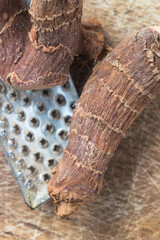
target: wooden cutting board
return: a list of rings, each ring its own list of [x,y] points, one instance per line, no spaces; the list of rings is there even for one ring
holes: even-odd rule
[[[104,181],[104,185],[101,195],[91,203],[84,206],[75,214],[70,219],[64,220],[58,220],[55,214],[51,199],[33,212],[24,203],[20,193],[4,155],[0,149],[0,240],[6,239],[25,240],[48,240],[52,239],[57,240],[75,240],[79,239],[84,240],[160,240],[160,94],[145,110],[132,126],[129,130],[127,136],[120,145],[109,165]],[[160,2],[153,0],[145,1],[141,0],[137,1],[123,0],[119,1],[115,0],[108,1],[102,0],[85,0],[85,17],[97,16],[102,22],[105,28],[107,40],[113,47],[129,32],[145,26],[158,24],[160,21]]]

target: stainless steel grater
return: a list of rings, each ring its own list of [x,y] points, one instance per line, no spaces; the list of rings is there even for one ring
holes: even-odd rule
[[[23,196],[25,202],[33,209],[35,208],[44,202],[49,198],[47,190],[47,183],[51,176],[51,169],[58,163],[62,156],[63,150],[66,146],[67,142],[67,135],[70,129],[71,117],[77,101],[78,97],[77,93],[71,78],[70,76],[69,82],[62,86],[58,86],[54,88],[35,91],[23,91],[15,89],[13,87],[6,85],[0,80],[0,142],[17,182]]]

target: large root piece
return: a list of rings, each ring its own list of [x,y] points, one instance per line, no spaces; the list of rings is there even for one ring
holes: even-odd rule
[[[160,43],[159,39],[160,31],[160,27],[150,27],[142,30],[124,39],[101,63],[96,66],[94,71],[87,83],[77,105],[73,116],[69,138],[67,147],[60,162],[53,170],[53,176],[48,185],[48,190],[50,195],[54,200],[56,207],[57,213],[60,217],[69,215],[77,209],[80,205],[92,200],[100,193],[102,187],[104,174],[107,168],[108,163],[126,132],[132,123],[139,115],[149,102],[156,96],[159,91],[160,77]]]
[[[104,40],[102,34],[96,33],[93,38],[89,37],[90,32],[89,30],[85,31],[81,25],[82,5],[82,0],[73,1],[73,0],[64,1],[54,0],[32,0],[30,11],[24,8],[22,0],[0,0],[0,77],[7,83],[17,88],[24,89],[39,89],[52,87],[66,83],[69,75],[69,68],[74,59],[74,56],[81,54],[88,54],[92,58],[97,58],[103,48]],[[87,39],[91,39],[90,42],[93,46],[92,51],[86,49],[87,45],[85,43]],[[97,50],[97,44],[99,46]]]

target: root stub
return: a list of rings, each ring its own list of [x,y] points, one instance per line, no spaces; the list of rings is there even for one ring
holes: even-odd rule
[[[58,164],[53,170],[53,176],[48,185],[48,191],[50,196],[54,199],[54,203],[56,208],[56,212],[59,217],[62,217],[67,216],[71,214],[77,210],[78,208],[86,202],[90,201],[96,197],[99,193],[101,189],[102,185],[103,178],[102,174],[101,176],[97,175],[96,177],[94,172],[88,172],[87,170],[80,167],[77,167],[70,162],[67,167],[68,167],[66,171],[66,166],[65,161],[67,156],[64,152],[64,160],[62,164]],[[94,187],[92,186],[93,182],[95,182]],[[68,174],[65,173],[67,172]]]
[[[64,201],[60,201],[62,202],[57,203],[56,208],[56,212],[57,214],[60,218],[69,216],[70,215],[76,211],[79,207],[81,205],[74,203],[69,203],[68,201],[68,203]]]

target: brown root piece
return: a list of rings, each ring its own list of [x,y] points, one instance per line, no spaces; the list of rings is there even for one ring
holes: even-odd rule
[[[73,1],[73,0],[64,1],[52,0],[32,0],[31,7],[29,12],[25,9],[22,0],[0,0],[0,77],[7,83],[17,88],[24,89],[39,89],[52,87],[63,84],[68,80],[69,68],[74,59],[74,57],[81,53],[90,54],[92,58],[96,58],[98,54],[94,46],[91,50],[87,51],[84,43],[86,38],[83,33],[83,29],[81,25],[82,5],[82,0]],[[103,38],[97,32],[97,42],[101,44],[100,37],[104,44]],[[93,46],[96,42],[94,37]],[[101,46],[98,50],[104,49]]]
[[[94,59],[95,63],[96,62],[101,52],[103,51],[104,47],[104,42],[103,29],[101,24],[96,19],[92,18],[82,22],[82,29],[83,43],[84,43],[81,48],[83,51],[82,53],[88,57],[88,59]]]
[[[48,190],[49,194],[55,201],[58,216],[67,216],[76,210],[80,205],[92,200],[100,193],[102,186],[104,173],[107,169],[107,165],[118,145],[125,135],[126,131],[150,101],[156,96],[159,91],[160,79],[160,43],[159,39],[160,31],[160,27],[152,27],[143,29],[135,34],[125,38],[103,61],[96,66],[94,71],[87,83],[77,105],[73,116],[69,138],[67,147],[60,162],[53,170],[53,176],[48,185]]]

